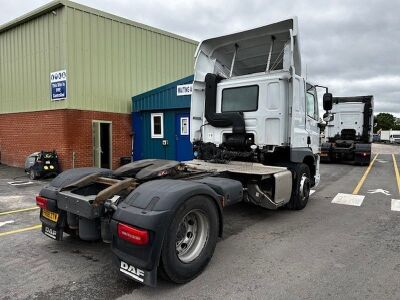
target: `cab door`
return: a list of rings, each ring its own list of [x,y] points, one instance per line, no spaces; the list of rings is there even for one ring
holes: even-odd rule
[[[320,130],[318,126],[319,118],[318,104],[318,100],[316,91],[315,87],[314,87],[307,83],[306,86],[306,129],[308,133],[307,142],[308,146],[312,149],[313,153],[318,153],[320,144]]]
[[[290,136],[291,150],[301,149],[307,146],[307,138],[309,134],[306,128],[306,104],[304,88],[305,84],[304,79],[296,75],[292,75],[290,93],[289,97],[291,100],[289,111],[290,113]]]

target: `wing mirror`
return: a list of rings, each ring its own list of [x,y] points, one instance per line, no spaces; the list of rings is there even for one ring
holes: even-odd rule
[[[323,115],[323,120],[328,123],[329,122],[333,121],[334,119],[334,117],[332,113],[328,113],[328,112]],[[325,110],[325,107],[324,108]]]
[[[324,88],[326,92],[325,93],[323,96],[323,107],[325,111],[330,111],[332,109],[333,103],[333,98],[332,93],[329,93],[328,91],[328,87],[323,86],[319,85],[315,85],[314,87],[317,87]]]
[[[332,109],[333,103],[333,98],[331,93],[326,92],[323,96],[323,106],[324,110],[329,111]]]

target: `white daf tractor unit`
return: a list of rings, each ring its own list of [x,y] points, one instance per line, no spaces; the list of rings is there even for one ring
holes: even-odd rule
[[[327,120],[325,135],[326,142],[321,145],[321,162],[338,162],[343,161],[348,162],[352,162],[363,165],[369,164],[371,157],[371,146],[373,138],[373,96],[358,96],[354,97],[333,97],[333,109],[323,118]]]
[[[40,207],[44,234],[56,240],[61,240],[64,233],[76,235],[85,240],[101,239],[110,242],[120,272],[134,280],[150,286],[156,286],[158,273],[173,282],[182,283],[190,281],[202,272],[212,257],[218,239],[223,233],[223,208],[244,201],[270,210],[285,206],[298,211],[307,205],[311,188],[317,185],[320,179],[319,166],[319,117],[316,88],[302,76],[299,37],[297,19],[293,18],[277,23],[250,30],[209,39],[200,43],[195,54],[195,64],[193,90],[191,102],[191,140],[194,145],[194,160],[182,162],[149,159],[130,163],[116,170],[85,168],[65,171],[39,193],[36,201]],[[324,107],[329,110],[332,105],[332,95],[327,92],[324,96]]]

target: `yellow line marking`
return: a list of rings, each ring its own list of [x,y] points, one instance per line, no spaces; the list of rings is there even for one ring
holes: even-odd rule
[[[396,155],[392,154],[393,161],[395,172],[397,183],[397,185],[399,193],[400,195],[400,177],[398,168],[395,156]]]
[[[35,206],[36,207],[32,207],[20,209],[10,211],[0,212],[0,216],[3,215],[11,214],[21,212],[33,210],[39,209],[39,207]]]
[[[362,177],[353,191],[352,195],[357,195],[362,186],[368,175],[375,161],[379,154],[380,153],[376,154],[372,161],[369,165],[367,169]]]
[[[23,232],[36,229],[43,227],[41,226],[43,225],[40,224],[36,225],[28,227],[23,228],[10,231],[8,231],[0,233],[0,237],[3,236],[4,236],[17,233]]]

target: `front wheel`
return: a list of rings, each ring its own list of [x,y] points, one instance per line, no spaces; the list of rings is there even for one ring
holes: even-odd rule
[[[310,169],[305,163],[301,163],[293,166],[291,169],[293,176],[293,184],[291,198],[287,206],[290,209],[295,210],[299,210],[303,209],[307,205],[310,193],[311,185]]]
[[[189,199],[179,207],[172,222],[167,231],[163,246],[161,255],[160,272],[163,277],[175,283],[185,283],[197,277],[209,263],[215,249],[218,237],[219,225],[219,218],[216,205],[211,198],[200,196],[196,196]]]
[[[31,168],[29,171],[29,177],[31,180],[35,180],[38,176],[36,171],[35,170]]]

